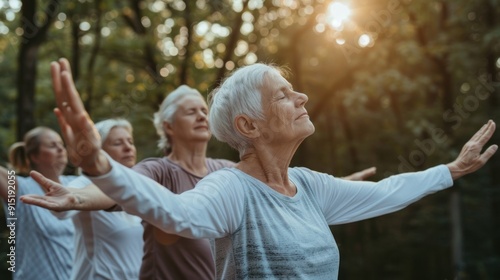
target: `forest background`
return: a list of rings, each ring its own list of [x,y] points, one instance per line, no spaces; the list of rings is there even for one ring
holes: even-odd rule
[[[151,119],[166,94],[183,83],[196,88],[205,95],[217,85],[225,74],[238,67],[257,62],[273,63],[287,67],[291,73],[289,79],[295,90],[309,94],[308,111],[317,131],[303,143],[291,163],[340,176],[376,165],[378,172],[371,180],[379,180],[396,173],[421,170],[454,159],[467,139],[490,118],[499,124],[500,72],[500,0],[267,0],[130,0],[126,1],[98,0],[63,1],[59,0],[2,0],[0,7],[0,162],[6,164],[8,147],[34,126],[43,125],[59,130],[52,110],[55,106],[51,85],[49,63],[61,57],[67,57],[71,62],[77,86],[87,109],[95,122],[110,117],[124,117],[132,122],[140,159],[161,155],[156,147],[157,138]],[[500,279],[500,155],[495,155],[484,168],[455,182],[455,187],[428,197],[396,213],[365,221],[331,227],[341,253],[340,279]],[[209,156],[237,160],[237,153],[213,139],[209,146]],[[7,279],[7,232],[5,227],[0,240],[0,278]],[[496,132],[490,143],[500,144],[500,132]]]

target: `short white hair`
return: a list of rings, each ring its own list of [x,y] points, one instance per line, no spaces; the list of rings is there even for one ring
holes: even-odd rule
[[[154,113],[154,117],[153,122],[157,133],[160,137],[160,140],[158,142],[158,146],[162,151],[166,152],[171,148],[171,144],[163,128],[163,123],[166,122],[172,124],[174,115],[178,109],[179,105],[178,101],[183,98],[187,96],[197,96],[202,98],[202,100],[205,100],[199,91],[186,85],[181,85],[169,94],[167,96],[163,101],[158,111]]]
[[[266,84],[267,79],[274,73],[283,74],[283,69],[270,64],[257,63],[252,65],[241,67],[225,78],[221,85],[210,93],[209,104],[209,122],[212,133],[217,140],[227,143],[242,154],[250,144],[250,140],[239,133],[234,126],[234,120],[239,115],[246,115],[253,119],[263,119],[262,93]]]
[[[132,126],[129,121],[119,118],[115,118],[113,119],[109,119],[101,121],[95,124],[95,126],[101,137],[101,144],[103,144],[107,138],[110,132],[113,128],[118,127],[125,128],[131,135],[133,131],[133,130]]]

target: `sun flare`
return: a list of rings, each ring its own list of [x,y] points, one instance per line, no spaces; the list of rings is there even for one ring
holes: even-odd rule
[[[326,15],[327,19],[327,22],[334,28],[341,28],[344,22],[348,19],[351,14],[351,11],[349,7],[345,4],[337,2],[333,2],[328,6]]]

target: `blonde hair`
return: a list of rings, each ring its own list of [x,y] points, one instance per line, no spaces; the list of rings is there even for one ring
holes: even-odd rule
[[[11,145],[9,149],[9,163],[11,167],[21,174],[28,174],[30,170],[35,169],[30,159],[32,155],[38,154],[41,142],[39,137],[43,134],[47,132],[55,132],[55,131],[47,127],[40,126],[32,129],[25,134],[22,142],[17,142]]]

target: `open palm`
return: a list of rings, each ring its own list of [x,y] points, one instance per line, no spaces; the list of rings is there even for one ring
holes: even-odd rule
[[[31,194],[21,196],[20,199],[23,203],[34,205],[51,210],[56,211],[65,211],[73,209],[75,205],[77,205],[78,198],[69,190],[58,183],[46,178],[41,174],[35,171],[31,171],[30,175],[33,179],[39,183],[46,193],[44,196]]]

